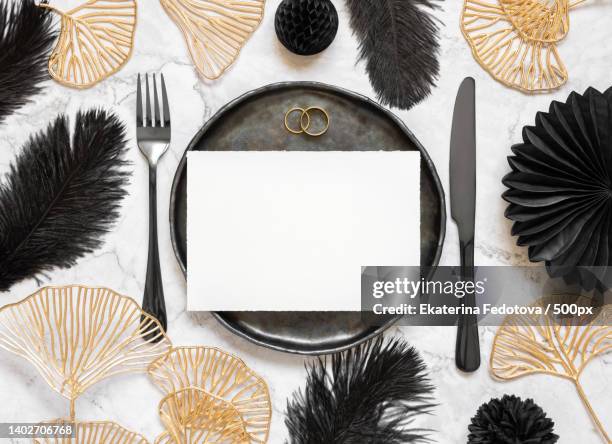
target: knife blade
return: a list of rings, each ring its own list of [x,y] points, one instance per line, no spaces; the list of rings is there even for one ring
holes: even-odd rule
[[[475,228],[476,190],[476,117],[475,80],[469,76],[462,83],[459,89],[454,109],[451,138],[450,153],[450,190],[451,216],[457,226],[459,236],[461,257],[461,279],[465,281],[474,280],[474,250]],[[468,372],[476,371],[480,365],[480,353],[477,318],[474,314],[459,315],[455,359],[458,369]],[[467,307],[475,307],[475,295],[465,295],[463,303]]]

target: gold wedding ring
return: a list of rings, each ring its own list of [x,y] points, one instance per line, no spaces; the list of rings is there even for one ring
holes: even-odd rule
[[[310,115],[306,113],[305,109],[298,107],[294,107],[287,112],[285,116],[285,126],[287,130],[293,134],[301,134],[305,132],[303,122],[305,115],[307,119],[307,127],[311,126],[310,125]],[[296,130],[291,128],[289,123],[289,119],[291,115],[296,112],[301,112],[300,121],[300,128]]]
[[[285,127],[290,133],[298,135],[299,134],[306,134],[312,137],[320,137],[328,131],[330,124],[330,115],[322,108],[314,106],[305,109],[300,107],[295,107],[289,110],[285,115]],[[311,125],[312,121],[311,114],[318,112],[323,116],[325,123],[323,129],[317,132],[311,131]],[[301,113],[299,120],[300,126],[298,129],[292,128],[289,122],[290,116],[295,113]]]

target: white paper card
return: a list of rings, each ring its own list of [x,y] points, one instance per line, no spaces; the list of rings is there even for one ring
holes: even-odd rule
[[[420,154],[416,152],[394,151],[340,152],[294,152],[272,151],[230,152],[188,152],[188,219],[187,223],[188,255],[188,311],[360,311],[360,278],[362,266],[407,266],[420,264]]]

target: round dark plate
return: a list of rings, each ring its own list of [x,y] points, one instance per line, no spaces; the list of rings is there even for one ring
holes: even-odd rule
[[[421,266],[436,266],[439,260],[445,235],[446,214],[444,192],[435,168],[427,152],[401,120],[368,98],[337,87],[311,82],[276,83],[248,93],[228,104],[209,120],[193,139],[186,150],[285,150],[301,151],[401,150],[420,151],[422,155],[421,180]],[[305,354],[326,354],[350,348],[382,332],[396,321],[397,317],[390,318],[382,325],[372,325],[363,320],[360,313],[337,312],[219,312],[214,314],[223,325],[236,334],[262,346],[286,352]],[[171,196],[170,211],[171,236],[175,253],[182,269],[186,274],[186,152],[175,175]],[[284,127],[285,112],[296,106],[319,106],[327,110],[331,117],[331,126],[325,136],[314,138],[290,134]]]

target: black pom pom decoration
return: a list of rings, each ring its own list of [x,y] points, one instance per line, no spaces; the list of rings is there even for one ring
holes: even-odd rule
[[[553,433],[554,423],[543,411],[532,399],[523,400],[515,396],[505,395],[500,399],[493,399],[481,406],[471,421],[469,428],[468,444],[555,444],[560,437]]]
[[[568,282],[581,284],[587,290],[600,289],[611,277],[607,268],[612,264],[612,87],[604,94],[590,87],[583,95],[573,92],[565,103],[553,101],[548,112],[537,113],[535,125],[523,128],[523,143],[512,147],[513,155],[508,160],[512,171],[502,181],[510,189],[502,196],[510,204],[505,215],[514,222],[511,234],[518,236],[517,245],[528,247],[529,259],[534,262],[545,262],[552,277],[564,277]]]
[[[330,0],[283,0],[277,10],[275,20],[275,28],[279,41],[290,51],[299,55],[313,55],[321,52],[331,45],[336,36],[338,28],[338,16],[336,8]]]

